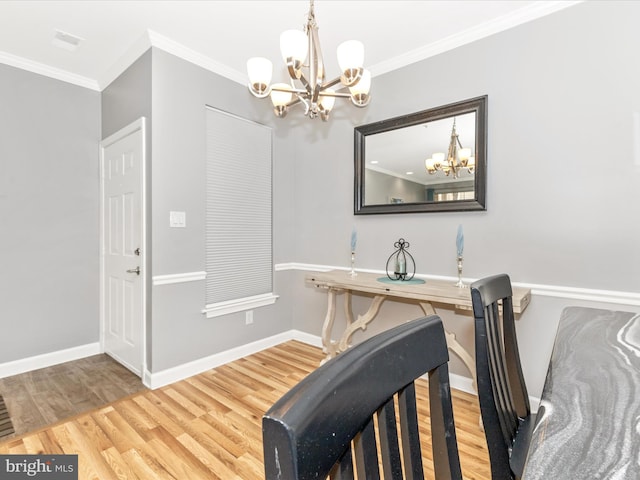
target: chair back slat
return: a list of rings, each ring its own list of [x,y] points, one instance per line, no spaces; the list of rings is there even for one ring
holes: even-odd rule
[[[305,480],[330,478],[334,480],[376,480],[382,477],[386,480],[424,480],[414,380],[429,373],[429,390],[434,469],[438,480],[462,480],[458,454],[447,365],[449,359],[442,321],[434,315],[400,325],[369,339],[339,355],[310,374],[272,406],[263,418],[264,459],[266,480]]]
[[[449,374],[447,364],[443,364],[429,372],[429,384],[438,387],[429,389],[431,424],[433,447],[433,456],[434,470],[436,479],[452,480],[462,478],[456,439],[447,433],[452,427],[454,419],[451,399]]]
[[[400,414],[400,424],[405,470],[405,478],[409,479],[422,480],[424,477],[418,425],[416,399],[415,384],[412,382],[404,388],[398,394],[398,402]]]
[[[391,398],[377,413],[379,435],[380,441],[381,460],[383,468],[383,475],[385,479],[394,480],[402,480],[403,476],[402,469],[402,463],[398,439],[398,435],[396,411],[394,398]]]
[[[329,476],[329,480],[354,480],[354,476],[353,461],[352,452],[351,448],[348,448],[340,459],[334,466],[330,472]]]
[[[508,276],[503,274],[482,279],[470,285],[475,322],[476,368],[479,400],[488,448],[493,480],[519,478],[521,471],[514,471],[511,464],[511,454],[514,441],[520,434],[522,424],[531,415],[529,401],[520,362],[513,309],[511,281]]]
[[[377,452],[377,444],[373,418],[370,418],[361,432],[357,433],[354,439],[355,464],[357,472],[363,472],[366,478],[372,480],[380,480],[380,475]]]
[[[487,344],[491,374],[491,382],[493,393],[498,415],[500,420],[500,425],[504,439],[506,445],[510,445],[518,425],[518,421],[513,403],[508,377],[502,335],[501,322],[499,317],[497,301],[486,307],[486,314]]]

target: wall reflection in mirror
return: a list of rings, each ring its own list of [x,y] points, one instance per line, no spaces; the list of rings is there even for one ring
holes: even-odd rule
[[[474,210],[485,210],[486,162],[486,96],[355,128],[355,214]]]

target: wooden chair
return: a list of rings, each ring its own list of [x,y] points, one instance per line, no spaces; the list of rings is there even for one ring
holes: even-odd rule
[[[381,470],[386,480],[424,479],[420,444],[414,381],[428,371],[431,426],[433,445],[434,468],[437,479],[462,479],[459,460],[451,400],[448,370],[448,353],[441,319],[434,315],[409,322],[386,331],[355,346],[318,368],[282,397],[263,417],[264,462],[267,480],[301,480],[329,478],[339,480],[353,479],[356,470],[358,479],[379,480]]]
[[[511,282],[507,275],[502,274],[480,280],[471,284],[471,293],[475,322],[475,344],[478,393],[482,420],[487,441],[493,480],[520,479],[523,471],[536,415],[531,414],[529,400],[520,362],[514,319]]]

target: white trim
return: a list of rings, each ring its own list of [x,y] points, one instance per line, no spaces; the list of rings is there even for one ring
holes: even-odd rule
[[[296,340],[309,345],[320,348],[323,348],[322,342],[322,338],[320,336],[297,330],[289,330],[292,336],[291,340]]]
[[[386,61],[368,67],[374,77],[406,66],[479,40],[566,8],[582,3],[582,0],[577,1],[539,1],[498,18],[416,49]]]
[[[150,389],[156,389],[253,354],[291,340],[296,340],[315,347],[322,348],[322,341],[320,336],[293,329],[288,331],[216,354],[156,373],[152,373],[144,367],[141,382]],[[94,343],[0,364],[0,378],[3,378],[70,361],[76,360],[103,353],[99,342]],[[452,388],[477,396],[472,379],[456,374],[450,374],[450,383]],[[539,398],[530,396],[531,409],[535,414],[540,402]]]
[[[297,340],[304,341],[311,337],[307,334],[294,330],[285,332],[234,348],[200,359],[154,373],[146,371],[143,379],[144,385],[153,390],[198,374],[211,369],[283,343],[290,340]]]
[[[476,390],[472,379],[458,374],[449,373],[451,389],[452,388],[474,395],[478,395]],[[422,376],[426,379],[428,379],[428,375]]]
[[[191,272],[174,274],[160,275],[153,276],[153,286],[173,284],[189,282],[194,281],[198,281],[206,279],[206,271],[198,271],[196,272]]]
[[[100,91],[104,90],[107,87],[122,74],[148,50],[151,48],[151,43],[149,37],[149,32],[147,31],[126,50],[124,54],[99,77],[97,81],[100,87]]]
[[[273,304],[280,297],[272,293],[259,295],[212,304],[206,306],[201,312],[206,315],[207,318],[211,318],[225,315],[242,311],[250,310],[259,307]]]
[[[5,52],[0,51],[0,63],[58,80],[96,91],[100,91],[99,83],[96,80],[53,67]]]
[[[179,43],[152,30],[148,30],[148,33],[151,46],[158,48],[204,69],[220,75],[243,85],[247,85],[247,75],[233,69]]]
[[[247,83],[246,74],[233,69],[154,31],[149,29],[105,72],[96,79],[89,78],[4,52],[0,52],[0,62],[12,66],[97,91],[101,91],[120,75],[151,47],[155,47],[191,63],[243,85]],[[374,77],[403,67],[478,40],[580,3],[585,0],[573,1],[539,1],[506,15],[470,29],[416,49],[394,58],[368,67]]]
[[[34,370],[48,367],[62,363],[75,360],[102,353],[101,347],[99,342],[79,346],[26,358],[7,362],[0,364],[0,378],[3,378],[27,372]]]
[[[625,305],[640,306],[640,294],[635,292],[629,292],[605,290],[558,286],[536,284],[518,283],[514,282],[513,285],[532,289],[532,294],[536,295],[589,301]]]
[[[640,306],[640,293],[635,292],[615,291],[551,285],[511,282],[514,286],[526,288],[530,288],[533,295],[562,298],[620,305],[633,306]],[[275,271],[283,271],[292,270],[312,272],[326,272],[332,270],[338,270],[349,271],[348,267],[298,263],[292,262],[274,265]],[[419,278],[436,280],[457,281],[457,277],[422,274],[417,273],[415,276]],[[372,273],[385,275],[385,271],[370,269],[357,269],[358,272]],[[466,283],[471,283],[478,279],[466,277],[462,280]]]

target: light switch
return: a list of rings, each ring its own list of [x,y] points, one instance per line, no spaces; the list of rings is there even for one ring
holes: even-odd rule
[[[181,211],[170,211],[170,227],[177,228],[186,228],[186,213]]]

